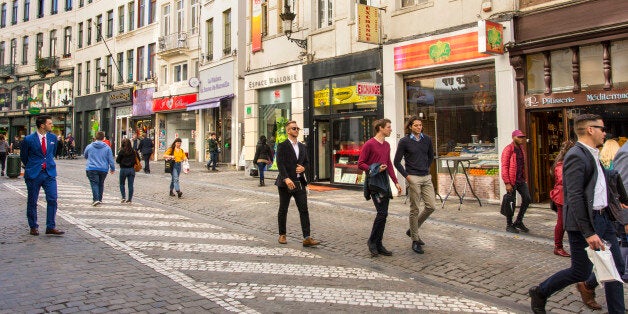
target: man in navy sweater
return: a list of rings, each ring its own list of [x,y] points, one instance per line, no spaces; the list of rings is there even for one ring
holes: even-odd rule
[[[435,210],[435,193],[430,172],[430,166],[434,159],[434,152],[431,138],[422,132],[423,127],[422,122],[417,116],[412,116],[407,122],[405,126],[405,131],[407,135],[399,141],[394,160],[394,166],[406,180],[410,198],[410,207],[409,222],[410,228],[406,234],[412,238],[412,249],[419,254],[424,254],[422,247],[424,244],[419,235],[419,229],[423,223]],[[421,198],[425,204],[425,209],[420,213],[420,204]],[[405,169],[401,162],[402,158],[405,160]]]

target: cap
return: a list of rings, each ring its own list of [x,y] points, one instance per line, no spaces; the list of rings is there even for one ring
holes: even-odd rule
[[[516,130],[512,132],[512,137],[525,137],[525,134],[520,130]]]

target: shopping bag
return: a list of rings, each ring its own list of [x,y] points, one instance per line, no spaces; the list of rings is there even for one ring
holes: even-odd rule
[[[593,264],[593,270],[599,283],[601,284],[606,282],[617,281],[624,283],[615,265],[610,249],[610,245],[605,245],[605,250],[592,250],[589,246],[585,249],[589,258]]]
[[[133,169],[134,167],[135,172],[137,172],[141,170],[142,168],[142,166],[139,158],[138,157],[137,155],[135,158],[135,163]]]
[[[503,200],[502,200],[500,213],[505,216],[508,217],[512,217],[514,214],[514,209],[515,203],[514,205],[515,200],[514,195],[514,190],[513,193],[507,193],[503,196]]]
[[[165,173],[172,173],[172,170],[174,162],[173,160],[165,160]]]
[[[253,177],[259,176],[259,170],[257,168],[253,167],[249,169],[249,175]]]
[[[182,171],[185,173],[189,173],[190,169],[190,166],[188,161],[186,160],[185,159],[182,163]]]

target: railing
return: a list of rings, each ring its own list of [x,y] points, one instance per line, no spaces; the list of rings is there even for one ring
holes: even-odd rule
[[[188,35],[185,31],[181,33],[176,33],[158,37],[158,52],[165,52],[170,50],[181,49],[189,49],[188,42]]]
[[[7,64],[9,65],[0,65],[0,77],[5,78],[9,77],[15,73],[15,65],[11,64]]]

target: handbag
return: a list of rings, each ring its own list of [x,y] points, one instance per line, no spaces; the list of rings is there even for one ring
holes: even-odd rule
[[[253,177],[259,176],[259,170],[257,168],[253,167],[249,169],[249,175]]]
[[[585,249],[589,258],[593,264],[593,270],[595,274],[596,278],[600,284],[607,282],[616,281],[624,283],[615,265],[612,254],[610,250],[610,244],[605,244],[605,250],[592,250],[589,246]]]
[[[174,164],[174,160],[170,159],[171,160],[165,160],[165,173],[172,173],[172,171]]]
[[[514,197],[514,193],[507,193],[503,196],[503,200],[502,200],[500,213],[505,216],[508,217],[512,217],[514,214],[514,204],[515,200]]]
[[[182,171],[187,174],[190,170],[190,166],[188,161],[186,160],[185,159],[182,163]]]
[[[142,170],[142,166],[140,161],[137,155],[135,157],[135,163],[133,167],[136,173],[137,172],[138,172]]]

